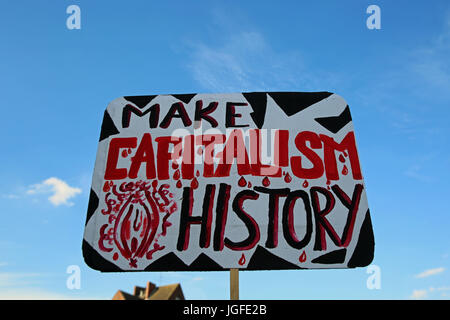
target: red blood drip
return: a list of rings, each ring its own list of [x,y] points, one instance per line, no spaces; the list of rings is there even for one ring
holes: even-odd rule
[[[251,188],[252,187],[252,183],[249,181],[247,185],[248,188]]]
[[[177,170],[179,166],[177,162],[175,161],[173,161],[172,164],[172,169],[176,170],[176,168]]]
[[[177,189],[178,188],[181,188],[182,186],[181,180],[178,180],[176,184]]]
[[[343,152],[345,157],[347,157],[348,156],[346,151]]]
[[[169,198],[173,198],[174,194],[173,196],[173,193],[169,193]]]
[[[200,173],[198,169],[196,172],[196,176],[199,177],[200,175]]]
[[[241,266],[245,264],[246,260],[245,256],[246,255],[242,254],[241,258],[240,258],[238,263],[240,264],[238,265],[242,265]]]
[[[108,192],[110,189],[110,184],[107,180],[104,184],[103,189],[104,192]]]
[[[299,258],[299,260],[301,263],[305,262],[307,257],[305,251],[303,251]]]
[[[116,261],[117,260],[119,256],[117,252],[115,254],[114,252],[113,259],[114,260]]]
[[[339,156],[339,161],[343,163],[345,162],[345,158],[344,157],[341,153]]]
[[[344,175],[347,175],[348,173],[348,169],[346,165],[345,164],[342,170],[342,174]]]
[[[131,154],[132,151],[131,148],[128,148],[127,152],[129,153],[127,154]]]
[[[153,188],[157,188],[158,184],[158,181],[157,180],[153,180],[152,183]]]
[[[326,184],[329,185],[330,185],[331,181],[329,180],[327,180]]]
[[[126,158],[128,155],[128,154],[127,150],[123,150],[121,154],[122,156],[122,157]]]
[[[290,183],[292,181],[292,177],[288,174],[290,173],[286,173],[285,178],[284,176],[284,180],[286,183]]]
[[[327,186],[327,189],[330,190],[330,186]]]
[[[238,185],[241,187],[245,187],[247,183],[244,177],[241,177],[238,182]]]
[[[180,178],[180,171],[178,169],[174,172],[173,177],[174,180],[179,180]]]
[[[113,186],[114,186],[113,180],[112,182],[111,180],[109,184],[111,188]]]
[[[303,184],[301,185],[305,188],[307,188],[309,184],[307,180],[304,180]]]
[[[268,187],[270,185],[270,181],[267,176],[262,180],[262,182],[263,186]]]
[[[199,185],[197,180],[198,179],[194,178],[191,180],[191,184],[190,185],[192,189],[197,189]]]

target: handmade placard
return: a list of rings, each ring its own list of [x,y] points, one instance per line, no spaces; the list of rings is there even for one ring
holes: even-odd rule
[[[89,201],[83,244],[84,259],[90,267],[103,271],[207,271],[237,268],[246,270],[279,269],[351,268],[369,265],[373,258],[374,240],[367,200],[349,107],[341,96],[327,92],[253,92],[226,94],[182,94],[120,97],[111,102],[104,113]]]

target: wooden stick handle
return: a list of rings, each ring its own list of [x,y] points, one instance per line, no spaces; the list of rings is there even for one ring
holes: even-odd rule
[[[230,269],[230,300],[239,300],[239,269],[235,268],[231,268],[233,269]]]

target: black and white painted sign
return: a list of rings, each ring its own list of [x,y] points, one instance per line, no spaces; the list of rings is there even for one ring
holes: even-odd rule
[[[121,97],[110,103],[104,114],[92,183],[83,244],[83,253],[86,263],[92,268],[103,271],[167,271],[171,270],[284,269],[349,268],[369,265],[373,258],[374,240],[367,200],[349,107],[342,97],[328,92],[254,92],[226,94],[183,94]]]

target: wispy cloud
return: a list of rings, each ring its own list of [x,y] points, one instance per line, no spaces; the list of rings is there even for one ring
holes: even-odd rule
[[[404,173],[405,175],[409,177],[417,180],[423,182],[431,182],[432,180],[432,178],[430,176],[426,175],[422,172],[424,172],[422,165],[416,164],[412,164],[414,165],[409,166]]]
[[[48,274],[34,273],[28,273],[0,272],[0,300],[55,300],[92,299],[105,299],[105,297],[87,296],[79,290],[67,290],[67,293],[55,292],[43,287],[45,284],[45,279],[52,275]]]
[[[12,200],[21,198],[18,195],[14,194],[4,194],[3,193],[2,198],[8,199],[12,199]]]
[[[445,268],[441,267],[438,268],[430,269],[429,269],[422,272],[416,275],[415,274],[415,278],[424,278],[441,273],[445,271]]]
[[[243,31],[226,38],[223,45],[216,46],[203,43],[191,44],[193,48],[191,60],[188,66],[197,82],[206,89],[220,92],[262,90],[275,87],[280,89],[294,86],[297,80],[294,76],[295,73],[301,74],[301,57],[294,53],[278,53],[273,51],[261,33],[253,31]]]
[[[40,194],[44,194],[53,193],[48,199],[54,206],[64,205],[71,206],[74,204],[68,200],[81,193],[81,189],[69,186],[66,182],[56,177],[52,177],[47,179],[41,183],[30,186],[26,193],[30,195]]]
[[[436,287],[438,288],[430,287],[429,290],[431,292],[435,292],[433,291],[441,292],[450,291],[450,286],[445,286],[443,287]]]
[[[413,290],[412,294],[410,296],[411,299],[418,299],[416,300],[424,299],[428,296],[428,292],[425,288],[424,290]]]
[[[448,286],[444,286],[440,287],[431,287],[427,289],[419,289],[413,290],[413,291],[409,298],[412,299],[423,299],[430,298],[434,299],[439,297],[444,298],[449,296],[450,287]]]
[[[225,13],[214,11],[214,40],[208,42],[193,40],[186,41],[190,54],[187,65],[194,78],[203,88],[216,92],[268,91],[298,90],[305,91],[313,91],[329,89],[329,83],[337,83],[334,75],[316,69],[311,73],[302,53],[297,50],[285,51],[277,50],[263,33],[239,21],[235,23],[229,23],[235,18]],[[234,26],[233,30],[228,29],[230,25]]]
[[[41,288],[29,287],[24,288],[14,288],[2,290],[0,288],[0,300],[74,300],[78,299],[87,300],[103,300],[108,298],[103,297],[83,296],[85,295],[75,294],[75,292],[70,292],[70,294],[65,294],[51,291],[46,289]]]
[[[30,288],[23,288],[19,289],[0,290],[0,299],[3,300],[59,300],[70,299],[70,297],[57,293],[47,291],[42,289]]]
[[[442,92],[448,95],[450,87],[450,61],[448,58],[450,55],[450,10],[446,15],[441,33],[439,34],[425,47],[420,48],[412,52],[413,56],[412,69],[426,81],[437,88],[445,89]]]
[[[15,287],[26,286],[35,284],[39,283],[39,279],[43,276],[42,274],[34,273],[13,273],[3,272],[1,273],[0,274],[0,288],[9,287]]]
[[[201,281],[205,279],[202,277],[195,277],[191,280],[194,281]]]

